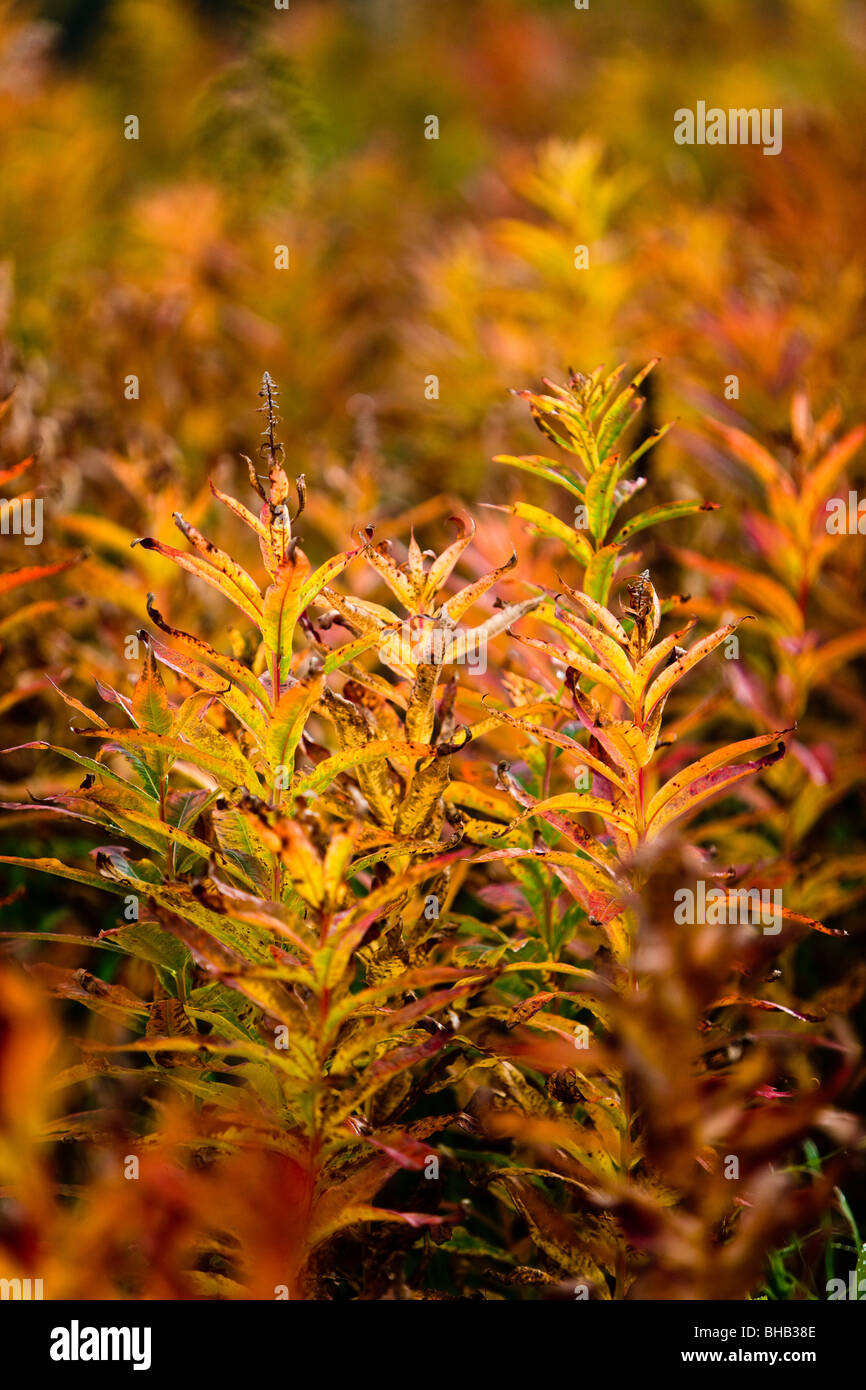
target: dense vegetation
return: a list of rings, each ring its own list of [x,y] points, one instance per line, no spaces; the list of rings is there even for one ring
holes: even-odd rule
[[[855,189],[862,175],[863,35],[843,5],[692,6],[688,14],[650,3],[623,21],[543,3],[299,5],[286,12],[121,0],[95,17],[0,2],[0,154],[15,198],[4,202],[0,417],[3,869],[0,972],[0,1275],[44,1278],[47,1297],[813,1299],[863,1264],[862,1092],[864,831],[863,554],[855,491],[863,475],[862,318],[866,271]],[[783,72],[784,152],[674,146],[671,113],[697,91],[774,106]],[[45,523],[39,546],[15,522],[38,503]]]

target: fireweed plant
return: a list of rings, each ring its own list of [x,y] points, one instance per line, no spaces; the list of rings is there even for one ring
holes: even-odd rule
[[[673,555],[706,583],[708,592],[692,605],[707,620],[744,614],[748,603],[764,636],[750,669],[731,662],[726,671],[731,694],[725,711],[746,725],[761,726],[774,706],[796,730],[791,742],[792,757],[773,772],[772,785],[777,800],[769,819],[756,810],[739,819],[740,852],[758,860],[767,857],[768,834],[786,849],[779,879],[806,912],[839,912],[863,895],[864,856],[851,852],[818,856],[800,853],[819,819],[863,781],[863,760],[857,749],[856,730],[863,713],[859,685],[850,666],[866,649],[861,610],[846,596],[863,554],[827,522],[836,495],[848,496],[847,470],[866,438],[866,426],[857,426],[836,439],[838,410],[814,420],[807,394],[801,391],[793,399],[788,437],[780,459],[744,431],[719,422],[706,422],[721,454],[703,444],[709,461],[738,468],[750,491],[743,521],[751,568],[677,548]]]
[[[806,1009],[775,962],[808,932],[839,935],[785,903],[768,926],[741,908],[769,871],[738,851],[742,797],[785,758],[795,725],[769,718],[760,732],[692,754],[702,717],[687,693],[691,674],[730,640],[746,613],[699,637],[682,596],[662,596],[628,544],[637,532],[714,507],[694,499],[664,503],[616,521],[646,480],[628,475],[664,429],[629,451],[622,447],[650,364],[626,388],[599,370],[526,398],[537,425],[568,461],[535,456],[504,460],[567,492],[575,521],[522,501],[509,510],[564,551],[559,592],[519,579],[517,555],[463,586],[454,578],[475,526],[455,517],[456,539],[437,555],[410,537],[402,560],[365,524],[350,547],[313,568],[300,536],[307,486],[286,473],[274,382],[264,375],[261,462],[247,461],[254,508],[210,484],[213,495],[258,542],[259,578],[177,513],[185,550],[146,536],[135,544],[170,561],[235,607],[229,654],[178,625],[149,598],[132,693],[98,682],[104,713],[58,690],[76,716],[74,748],[30,741],[78,766],[82,782],[40,801],[38,814],[70,818],[111,837],[91,851],[91,865],[5,855],[5,864],[42,870],[119,897],[121,922],[97,936],[40,930],[39,945],[96,952],[115,966],[98,974],[62,963],[29,967],[46,991],[91,1010],[98,1026],[78,1041],[79,1059],[50,1081],[54,1093],[113,1087],[138,1114],[121,1122],[89,1104],[47,1122],[44,1138],[73,1139],[140,1166],[143,1190],[171,1229],[171,1254],[136,1263],[120,1242],[98,1286],[106,1297],[168,1290],[182,1297],[748,1297],[760,1289],[769,1253],[825,1218],[860,1133],[833,1104],[855,1067],[851,1038],[831,1008]],[[52,1227],[58,1249],[97,1207],[118,1223],[137,1201],[102,1172],[74,1189],[77,1204]],[[715,914],[685,927],[674,921],[675,892],[700,880],[714,889]],[[366,563],[389,595],[387,604],[353,594],[349,575]],[[712,844],[700,833],[706,806],[718,799],[716,814]],[[45,1215],[49,1179],[24,1193]],[[488,600],[493,589],[517,583],[524,596]],[[798,1163],[806,1139],[818,1162]]]

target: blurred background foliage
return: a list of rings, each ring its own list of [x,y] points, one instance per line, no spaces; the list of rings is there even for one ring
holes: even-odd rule
[[[280,383],[291,459],[302,466],[312,450],[350,450],[358,431],[357,396],[374,417],[395,509],[431,478],[474,494],[486,484],[489,458],[525,424],[506,392],[564,368],[660,355],[663,410],[682,417],[722,400],[725,375],[740,374],[742,414],[769,432],[785,430],[790,390],[805,377],[821,399],[831,390],[847,410],[863,369],[864,252],[861,231],[866,28],[862,7],[833,0],[762,4],[713,0],[578,10],[560,0],[302,2],[280,12],[264,0],[199,5],[178,0],[46,0],[42,3],[0,3],[0,146],[5,188],[0,217],[12,338],[32,370],[51,362],[47,405],[62,418],[65,442],[165,457],[193,483],[246,436],[250,390],[265,365]],[[673,143],[673,111],[698,100],[784,108],[784,152],[766,158],[757,147],[681,147]],[[124,400],[124,378],[140,376],[140,400]],[[589,246],[590,271],[573,267],[577,244]],[[274,270],[276,245],[290,248],[290,269]],[[138,116],[140,139],[124,140],[124,118]],[[439,140],[423,138],[428,114],[439,117]],[[429,375],[439,377],[439,400],[424,398]]]

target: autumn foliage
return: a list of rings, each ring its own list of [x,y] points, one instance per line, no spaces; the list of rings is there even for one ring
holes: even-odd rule
[[[495,215],[452,225],[452,239],[411,258],[411,291],[369,229],[400,241],[433,224],[431,189],[414,183],[390,218],[397,151],[342,149],[329,166],[277,32],[224,71],[184,9],[172,5],[166,52],[180,70],[185,35],[208,61],[198,104],[180,100],[189,164],[162,188],[121,203],[134,242],[111,255],[92,299],[77,266],[45,323],[23,243],[19,308],[3,339],[2,502],[45,501],[45,544],[4,533],[0,558],[4,822],[0,978],[0,1274],[43,1277],[49,1298],[672,1299],[826,1298],[826,1280],[861,1262],[864,963],[858,913],[865,891],[862,537],[827,529],[827,502],[857,486],[866,431],[847,399],[855,367],[837,363],[817,327],[813,273],[803,267],[796,323],[772,296],[740,297],[733,240],[683,177],[669,210],[671,227],[700,226],[715,279],[693,243],[674,256],[658,222],[643,223],[636,151],[611,163],[589,137],[528,147],[517,129],[504,132]],[[773,276],[794,241],[786,179],[829,177],[808,129],[785,165],[764,170],[748,274]],[[505,6],[504,24],[526,43],[518,86],[549,60],[556,25],[540,7]],[[605,245],[616,227],[636,253],[619,280],[609,261],[578,291],[568,251],[575,237]],[[341,7],[325,5],[303,21],[299,43],[329,82]],[[295,281],[260,266],[286,217],[310,260]],[[372,201],[355,245],[359,281],[339,274],[346,188]],[[64,394],[70,333],[92,326],[74,406]],[[123,4],[98,65],[137,33],[149,7]],[[705,305],[699,351],[673,309],[684,282]],[[228,88],[256,127],[248,169],[220,93]],[[0,120],[0,147],[42,88],[36,67]],[[143,395],[126,413],[117,385],[144,340]],[[840,293],[851,311],[864,253],[840,234],[827,253],[856,267]],[[732,355],[749,391],[737,410],[718,388]],[[272,162],[296,172],[291,212],[281,207]],[[83,88],[69,76],[52,100],[78,111]],[[231,188],[238,169],[260,198],[254,215]],[[504,52],[477,39],[476,62],[498,71]],[[454,388],[424,402],[426,366]],[[826,328],[844,336],[844,305],[826,305]],[[339,399],[343,412],[332,432],[315,419]],[[683,901],[713,905],[691,921],[674,910]],[[295,113],[284,148],[275,110]],[[207,178],[191,151],[216,150]],[[632,364],[596,366],[612,350]]]

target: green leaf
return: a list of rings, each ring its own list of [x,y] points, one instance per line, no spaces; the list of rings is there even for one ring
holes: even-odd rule
[[[621,544],[614,543],[604,546],[594,554],[584,573],[584,585],[588,595],[603,605],[607,602],[611,583],[619,565],[622,548]]]
[[[586,488],[586,506],[590,532],[596,540],[602,540],[606,534],[618,505],[616,501],[616,487],[628,466],[628,461],[621,458],[619,454],[613,454],[605,458],[589,479]]]
[[[557,540],[565,546],[572,557],[585,566],[590,560],[593,553],[586,536],[550,512],[544,509],[525,502],[519,502],[508,505],[484,503],[480,504],[489,509],[509,513],[524,521],[542,535]]]
[[[654,358],[642,368],[608,409],[601,423],[598,435],[599,454],[603,458],[613,449],[620,436],[643,405],[643,399],[637,396],[639,387],[652,369],[656,366],[659,359]]]
[[[624,524],[613,539],[617,543],[622,543],[638,532],[665,521],[700,512],[706,512],[718,509],[719,504],[694,500],[683,500],[665,503],[652,507]]]
[[[521,456],[499,455],[494,457],[493,462],[508,464],[564,488],[583,502],[585,488],[573,478],[564,472],[562,466],[551,460],[541,456]]]
[[[170,933],[149,921],[134,921],[101,933],[96,945],[108,945],[113,946],[134,957],[146,960],[156,967],[166,970],[178,980],[185,979],[192,965],[192,957],[183,943]]]
[[[174,561],[181,568],[204,581],[232,603],[245,615],[256,628],[261,629],[261,612],[259,606],[229,576],[197,556],[186,553],[147,536],[134,543]]]
[[[283,786],[287,788],[293,771],[295,753],[303,732],[309,714],[321,696],[324,685],[324,675],[318,674],[298,681],[283,692],[275,709],[268,729],[265,747],[265,755],[272,774],[276,777],[278,769],[287,769],[287,774]]]
[[[216,777],[220,784],[228,789],[240,784],[257,797],[263,797],[263,788],[251,765],[231,742],[210,726],[200,721],[194,734],[190,728],[186,736],[197,739],[195,744],[181,741],[177,738],[152,734],[142,730],[89,730],[80,732],[82,737],[99,737],[116,746],[122,751],[153,748],[172,753],[175,758],[187,761]]]
[[[268,665],[274,679],[274,700],[278,699],[282,685],[288,680],[291,670],[293,636],[302,607],[301,593],[307,570],[298,551],[295,561],[283,567],[278,573],[274,583],[265,591],[262,621],[262,630],[268,654]]]
[[[395,739],[384,738],[372,740],[362,747],[349,748],[320,762],[314,772],[299,781],[292,789],[293,796],[314,795],[325,790],[339,773],[367,763],[390,757],[411,758],[422,758],[430,755],[430,745],[407,742]]]
[[[29,869],[34,869],[103,890],[120,894],[127,893],[129,889],[93,871],[66,864],[54,858],[29,858],[17,856],[0,856],[0,862]]]

